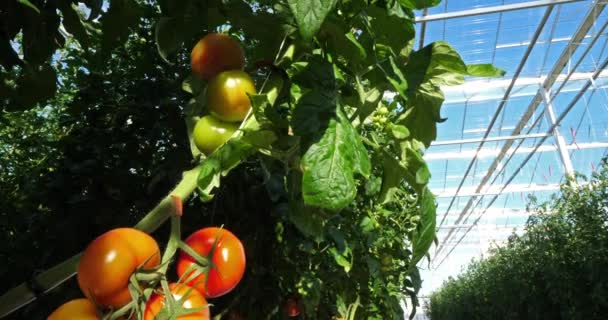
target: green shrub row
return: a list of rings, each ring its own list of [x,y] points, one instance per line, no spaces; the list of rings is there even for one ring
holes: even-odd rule
[[[505,246],[493,250],[488,258],[472,262],[464,273],[445,282],[441,288],[430,296],[428,315],[432,320],[483,319],[566,319],[573,320],[608,319],[608,168],[605,163],[601,172],[594,174],[590,180],[583,177],[577,177],[578,184],[569,183],[562,186],[561,194],[547,203],[540,205],[533,200],[528,209],[534,213],[528,221],[523,236],[512,235]]]

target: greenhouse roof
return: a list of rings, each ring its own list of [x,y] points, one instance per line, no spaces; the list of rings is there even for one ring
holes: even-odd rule
[[[423,296],[438,288],[447,277],[456,276],[472,258],[482,256],[488,249],[505,241],[514,232],[521,232],[529,214],[526,210],[527,198],[532,195],[540,201],[547,200],[556,193],[567,175],[577,172],[590,176],[608,151],[608,71],[604,69],[608,63],[606,28],[608,19],[605,1],[555,0],[444,0],[436,7],[417,13],[418,46],[445,39],[457,49],[467,64],[492,63],[508,71],[504,77],[495,79],[468,79],[464,85],[444,88],[446,99],[441,115],[448,120],[438,126],[438,137],[425,155],[432,173],[430,188],[437,196],[438,245],[431,249],[431,262],[422,261]]]

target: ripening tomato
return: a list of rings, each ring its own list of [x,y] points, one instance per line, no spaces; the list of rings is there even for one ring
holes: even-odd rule
[[[129,279],[135,270],[142,266],[147,269],[157,267],[160,262],[160,252],[157,242],[150,236],[142,231],[130,228],[118,228],[105,233],[91,242],[83,253],[78,266],[78,283],[83,293],[90,299],[102,306],[121,307],[131,301],[131,296],[128,290]]]
[[[193,139],[195,144],[200,151],[207,155],[211,154],[216,149],[221,145],[228,141],[235,131],[238,130],[238,126],[232,123],[228,123],[220,120],[210,115],[200,118],[193,129]]]
[[[301,314],[301,308],[299,300],[295,298],[288,298],[284,305],[285,313],[290,317],[295,317]]]
[[[202,308],[201,310],[191,313],[182,315],[175,318],[178,320],[206,320],[210,319],[210,313],[207,301],[205,299],[198,291],[184,284],[173,283],[168,286],[175,301],[180,301],[182,306],[188,309]],[[165,298],[164,294],[154,293],[147,302],[144,313],[144,320],[155,320],[157,316],[165,306]],[[171,316],[168,313],[167,316]]]
[[[207,89],[207,105],[212,114],[222,120],[230,122],[238,122],[244,119],[251,107],[251,102],[248,95],[257,94],[254,83],[247,73],[239,70],[232,70],[220,73],[209,82]]]
[[[184,242],[199,254],[203,256],[208,256],[217,238],[217,245],[210,260],[212,261],[215,267],[208,270],[209,278],[205,279],[205,273],[192,280],[189,284],[197,289],[207,298],[212,298],[221,296],[231,291],[240,281],[244,275],[246,260],[244,247],[241,242],[234,234],[227,230],[214,227],[200,229],[188,237]],[[177,271],[178,275],[181,279],[185,279],[184,274],[192,264],[196,263],[195,259],[181,250],[177,265]]]
[[[69,301],[59,307],[51,314],[49,316],[46,320],[63,320],[67,319],[90,320],[99,320],[96,307],[90,300],[82,298]]]
[[[204,80],[209,80],[214,77],[220,72],[230,70],[242,70],[245,64],[245,59],[243,50],[237,40],[225,34],[211,33],[200,39],[191,52],[191,65],[194,74]]]

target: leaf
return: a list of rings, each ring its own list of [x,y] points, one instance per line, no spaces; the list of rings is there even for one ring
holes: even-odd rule
[[[427,254],[435,238],[436,232],[436,207],[435,198],[428,188],[426,187],[419,200],[420,206],[420,213],[421,219],[418,227],[412,238],[413,255],[410,266],[413,267]]]
[[[323,241],[324,223],[326,219],[321,213],[318,208],[308,206],[301,201],[292,201],[289,205],[289,209],[288,216],[290,220],[300,232],[318,242]]]
[[[381,8],[372,5],[367,8],[370,26],[376,48],[387,48],[392,54],[389,56],[407,56],[410,41],[414,39],[415,34],[415,30],[411,20],[394,14],[389,14],[386,9]],[[388,57],[384,54],[377,52],[380,55],[376,58],[382,59]]]
[[[297,23],[300,33],[304,40],[310,41],[320,28],[328,14],[328,13],[332,11],[338,0],[287,0],[292,13]]]
[[[485,77],[502,77],[507,73],[502,69],[498,68],[490,64],[470,64],[472,65],[467,65],[466,69],[468,75],[472,76]]]
[[[201,92],[204,87],[202,80],[193,74],[190,74],[182,83],[181,87],[183,91],[189,93],[194,96],[198,96],[202,93]]]
[[[334,93],[337,89],[336,76],[334,72],[333,65],[319,55],[314,55],[292,78],[293,82],[304,88],[316,89],[320,91],[324,91],[330,93]]]
[[[412,138],[422,142],[428,148],[432,141],[436,140],[437,132],[436,124],[446,120],[441,118],[440,111],[444,100],[444,96],[441,90],[430,83],[425,83],[419,87],[417,91],[408,101],[409,106],[406,112],[398,119],[398,123],[405,125],[409,130]]]
[[[27,0],[16,0],[20,3],[32,9],[39,14],[40,14],[40,10],[34,5],[29,1]]]
[[[408,84],[403,74],[399,68],[396,64],[394,58],[391,56],[389,59],[394,74],[397,78],[392,77],[392,74],[386,73],[387,78],[393,87],[402,97],[407,98],[406,90],[408,89]]]
[[[17,103],[21,107],[29,107],[36,103],[45,101],[53,97],[57,89],[57,75],[55,70],[50,65],[38,68],[29,68],[18,81],[18,85],[16,95],[15,95]]]
[[[426,163],[422,157],[410,146],[406,144],[403,148],[403,160],[399,161],[396,157],[386,152],[384,153],[383,172],[383,179],[381,191],[379,197],[380,203],[386,203],[392,201],[395,189],[400,189],[403,179],[421,196],[426,188],[430,176],[430,172]]]
[[[137,3],[133,0],[111,0],[109,9],[103,16],[101,19],[102,27],[102,47],[105,52],[109,51],[127,40],[130,33],[129,29],[137,26],[140,19],[141,9]]]
[[[250,128],[258,128],[259,124],[258,125],[254,118],[249,118],[244,126],[242,135],[231,139],[217,149],[204,160],[197,181],[199,195],[202,201],[206,202],[213,199],[212,191],[220,185],[220,177],[226,175],[243,161],[256,152],[260,148],[266,147],[276,140],[276,136],[266,131],[254,130]]]
[[[191,37],[196,29],[189,20],[183,17],[161,17],[156,24],[155,33],[155,38],[157,49],[162,59],[169,63],[168,56],[176,52],[182,45],[185,40]]]
[[[334,259],[339,266],[343,267],[345,272],[347,273],[351,270],[352,266],[352,261],[349,260],[348,257],[350,255],[352,260],[352,254],[351,254],[349,249],[347,248],[343,253],[337,252],[339,251],[335,248],[333,247],[329,249],[329,252],[333,255]]]
[[[422,9],[436,6],[437,5],[442,1],[440,0],[398,0],[399,3],[404,6],[410,9]]]
[[[306,204],[337,211],[348,205],[356,197],[356,185],[354,176],[357,172],[365,177],[370,176],[371,166],[367,151],[363,145],[358,134],[341,110],[337,109],[336,118],[329,120],[329,125],[321,139],[307,150],[302,159],[301,164],[303,169],[302,190],[304,200]]]
[[[81,46],[86,47],[89,45],[89,36],[82,22],[79,14],[77,10],[74,6],[67,4],[60,9],[63,15],[63,20],[62,22],[68,32],[71,34],[77,39]]]
[[[392,124],[394,125],[390,125],[390,130],[393,136],[397,139],[402,140],[407,138],[411,135],[407,127],[400,125],[396,125]]]
[[[102,13],[102,9],[104,1],[102,0],[85,0],[84,2],[90,9],[89,18],[86,20],[91,21],[95,19]]]
[[[310,91],[300,98],[294,108],[291,124],[294,133],[299,136],[313,137],[323,133],[329,125],[331,119],[335,117],[336,107],[335,97],[326,95],[321,91]]]
[[[252,102],[252,106],[254,114],[256,119],[262,126],[267,127],[276,127],[283,128],[287,127],[287,121],[279,113],[277,109],[271,103],[267,94],[261,94],[259,95],[255,95],[249,96]]]

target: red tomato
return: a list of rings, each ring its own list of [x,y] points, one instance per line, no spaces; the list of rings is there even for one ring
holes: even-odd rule
[[[62,305],[53,312],[46,320],[63,320],[67,319],[90,320],[100,320],[95,306],[90,300],[82,298],[84,299],[78,299],[72,300]]]
[[[210,259],[214,265],[208,272],[209,276],[205,284],[205,275],[204,273],[188,283],[197,289],[207,298],[212,298],[221,296],[231,291],[239,282],[242,279],[245,269],[246,260],[244,248],[240,240],[228,230],[212,227],[199,230],[188,237],[184,242],[202,256],[208,256],[217,238],[217,246]],[[196,263],[195,259],[181,250],[177,265],[177,273],[180,278],[185,279],[184,274],[192,264]]]
[[[129,279],[135,270],[142,266],[148,269],[158,266],[160,262],[160,253],[158,245],[152,237],[141,231],[130,228],[119,228],[110,231],[100,236],[91,242],[84,252],[80,260],[78,268],[78,283],[83,293],[90,299],[99,305],[118,308],[130,302],[131,298],[128,288]]]
[[[182,320],[206,320],[210,319],[210,314],[207,301],[205,299],[198,291],[184,284],[172,283],[169,286],[171,292],[174,299],[181,302],[182,306],[189,309],[200,308],[205,308],[203,309],[192,313],[179,316],[175,319]],[[144,313],[144,320],[154,320],[164,307],[165,303],[165,296],[162,294],[154,293],[150,298],[146,304],[146,307]]]
[[[285,302],[285,306],[284,306],[286,314],[290,317],[295,317],[301,314],[301,308],[298,300],[294,298],[290,298]]]
[[[243,69],[245,62],[244,52],[237,40],[225,34],[211,33],[202,38],[191,51],[191,64],[193,73],[200,77],[201,79],[208,80],[212,78],[222,71],[231,70],[239,70]]]

